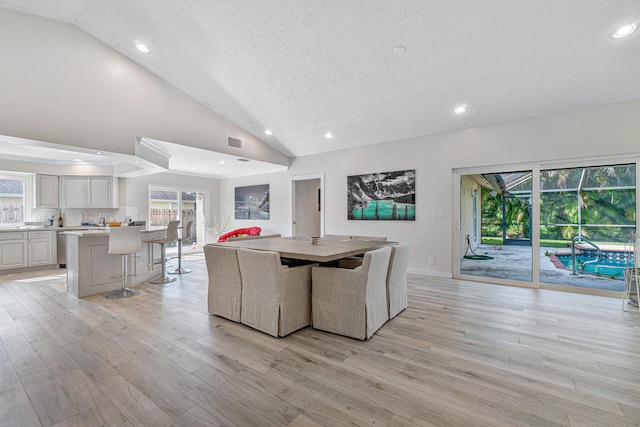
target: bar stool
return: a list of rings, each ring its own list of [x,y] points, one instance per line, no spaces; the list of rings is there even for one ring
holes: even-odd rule
[[[132,227],[110,228],[109,233],[109,239],[108,254],[116,254],[121,255],[121,266],[122,288],[118,290],[106,294],[105,297],[111,299],[124,298],[140,294],[140,290],[133,289],[126,287],[126,281],[129,276],[127,273],[128,255],[140,251],[142,247],[141,235],[140,232],[142,227]]]
[[[189,273],[192,271],[187,269],[182,268],[181,264],[182,256],[182,244],[183,240],[188,240],[191,236],[191,232],[193,221],[188,221],[185,227],[182,227],[181,231],[180,236],[177,240],[178,244],[178,267],[173,271],[169,272],[169,274],[184,274]]]
[[[170,221],[167,227],[166,233],[166,237],[161,239],[154,239],[150,240],[150,243],[155,243],[160,244],[161,248],[161,258],[160,265],[161,263],[162,272],[160,277],[149,281],[148,283],[155,284],[160,284],[169,283],[174,281],[177,279],[175,277],[171,278],[166,276],[166,244],[174,242],[178,239],[178,226],[181,221],[175,220],[177,221]]]

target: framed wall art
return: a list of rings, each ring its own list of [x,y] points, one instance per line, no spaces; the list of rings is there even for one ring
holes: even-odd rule
[[[415,207],[415,169],[401,171],[374,173],[350,176],[347,177],[347,212],[348,220],[379,220],[414,221],[416,216]]]
[[[245,219],[266,220],[270,219],[269,193],[269,184],[259,185],[241,187],[235,187],[235,219]]]

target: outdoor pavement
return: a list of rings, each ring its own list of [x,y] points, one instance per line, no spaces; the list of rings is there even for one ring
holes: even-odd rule
[[[474,251],[479,255],[489,255],[495,259],[485,260],[461,259],[460,272],[467,275],[498,278],[528,282],[532,282],[532,265],[531,256],[532,250],[531,246],[499,245],[490,245],[482,244]],[[539,256],[540,268],[540,283],[546,283],[607,290],[624,291],[624,281],[620,279],[614,279],[587,274],[581,274],[577,276],[571,275],[571,271],[555,267],[545,252],[554,253],[559,252],[570,253],[569,249],[555,248],[541,248]]]

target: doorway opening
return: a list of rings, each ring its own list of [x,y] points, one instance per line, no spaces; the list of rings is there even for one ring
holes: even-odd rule
[[[291,178],[292,186],[292,223],[291,236],[316,237],[321,237],[324,233],[324,174],[313,174],[311,175],[297,176]]]

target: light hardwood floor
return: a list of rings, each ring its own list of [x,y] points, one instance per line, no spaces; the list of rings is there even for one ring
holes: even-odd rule
[[[640,426],[640,314],[622,312],[620,299],[410,276],[408,309],[386,324],[370,341],[362,342],[306,328],[283,339],[276,339],[233,322],[206,314],[207,276],[203,258],[184,262],[193,272],[167,285],[142,285],[143,295],[115,301],[96,296],[78,300],[66,294],[64,270],[0,275],[0,424],[10,426],[182,425],[295,426],[371,425],[414,426],[564,425],[579,426]]]

